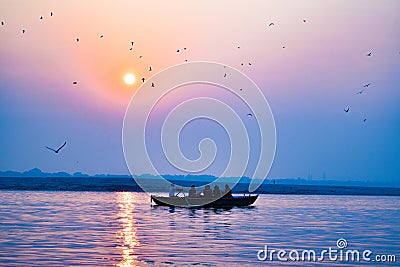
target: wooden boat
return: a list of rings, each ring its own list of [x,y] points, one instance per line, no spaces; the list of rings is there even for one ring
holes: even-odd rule
[[[225,198],[213,199],[201,197],[197,198],[181,197],[168,197],[151,195],[151,199],[156,205],[163,206],[169,206],[190,207],[188,208],[197,207],[205,207],[222,208],[241,207],[248,206],[254,203],[258,197],[258,195],[236,196],[229,198]]]

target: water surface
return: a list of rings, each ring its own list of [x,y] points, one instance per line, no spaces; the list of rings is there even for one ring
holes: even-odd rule
[[[271,249],[299,249],[313,249],[318,251],[331,247],[336,248],[336,239],[343,238],[347,239],[349,249],[373,250],[374,254],[396,254],[398,264],[400,257],[400,197],[346,196],[261,195],[253,207],[246,208],[220,209],[188,209],[151,206],[148,195],[144,193],[120,192],[0,191],[0,266],[189,266],[193,265],[202,266],[298,266],[296,262],[264,262],[257,260],[257,251],[263,249],[266,244]],[[324,264],[328,266],[347,266],[349,262],[329,261],[312,263],[316,265]],[[361,264],[385,266],[397,263],[379,263],[369,264],[365,262]]]

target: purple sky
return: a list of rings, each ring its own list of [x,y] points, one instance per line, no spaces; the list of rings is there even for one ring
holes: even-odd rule
[[[161,1],[137,3],[133,1],[21,1],[10,0],[1,2],[0,19],[5,24],[0,26],[0,170],[15,170],[22,171],[36,167],[49,172],[127,173],[121,142],[123,116],[130,99],[141,83],[140,77],[147,78],[167,67],[186,61],[213,61],[232,66],[246,74],[261,88],[274,114],[277,133],[277,151],[269,177],[307,177],[311,173],[314,179],[321,179],[324,172],[327,179],[373,181],[400,184],[400,1],[253,1],[249,3],[222,1],[180,2],[174,5]],[[213,137],[220,147],[215,164],[206,173],[218,175],[227,161],[229,146],[223,129],[207,121],[198,121],[184,129],[181,140],[183,153],[190,158],[196,158],[198,141],[205,137]],[[247,111],[235,97],[213,86],[189,86],[180,90],[160,107],[161,113],[170,110],[179,102],[195,96],[213,96],[224,101],[241,115]],[[136,75],[137,81],[132,87],[124,84],[123,77],[128,71]],[[57,147],[65,141],[67,145],[57,156],[44,146]],[[254,167],[255,161],[251,159],[257,154],[257,139],[255,136],[249,167]],[[249,124],[249,134],[254,135],[258,130]],[[173,172],[166,164],[162,171]],[[154,123],[153,134],[157,133],[158,125]],[[131,41],[136,41],[131,51]],[[349,106],[350,112],[343,112]],[[355,94],[364,89],[363,94]],[[156,137],[153,146],[158,144]],[[159,161],[163,165],[161,155]]]

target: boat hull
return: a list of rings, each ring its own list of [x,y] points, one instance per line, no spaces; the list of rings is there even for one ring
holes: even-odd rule
[[[170,197],[156,196],[152,195],[151,199],[156,205],[163,206],[170,206],[187,207],[191,208],[192,207],[208,207],[219,208],[242,207],[252,205],[258,197],[258,195],[250,196],[236,196],[232,198],[222,198],[218,199],[200,198],[176,197]]]

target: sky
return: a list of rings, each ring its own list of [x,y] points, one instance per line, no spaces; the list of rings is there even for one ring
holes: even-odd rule
[[[49,172],[65,171],[70,172],[128,174],[122,147],[122,128],[125,112],[131,99],[142,84],[141,77],[148,78],[166,68],[186,62],[203,61],[217,62],[238,69],[256,83],[266,98],[274,116],[276,131],[276,155],[268,178],[301,178],[370,181],[400,185],[400,74],[400,1],[247,1],[176,1],[172,3],[164,1],[51,1],[0,0],[0,7],[0,55],[0,170],[25,171],[36,167]],[[150,147],[158,146],[160,138],[156,136],[167,113],[181,102],[194,97],[213,97],[230,105],[244,122],[252,141],[248,175],[258,162],[259,145],[258,130],[248,119],[246,107],[236,96],[216,86],[196,84],[184,86],[164,98],[151,117],[152,121],[149,125]],[[199,156],[198,143],[204,138],[213,138],[219,149],[214,164],[202,173],[219,175],[229,160],[230,148],[226,131],[216,123],[208,120],[197,120],[185,126],[180,137],[182,153],[192,160]],[[151,154],[163,173],[180,173],[166,163],[160,149],[155,148]],[[136,75],[136,84],[126,85],[123,78],[127,72]],[[44,147],[59,147],[66,140],[67,144],[57,155]],[[138,166],[135,175],[147,172]]]

